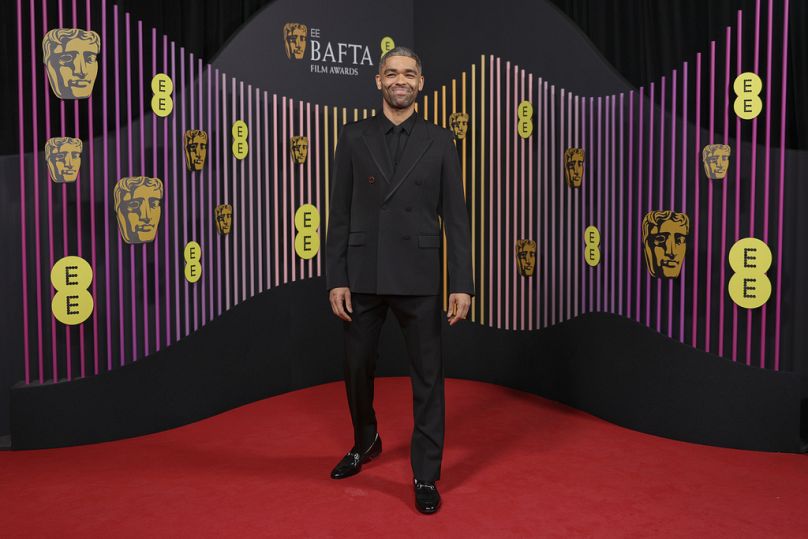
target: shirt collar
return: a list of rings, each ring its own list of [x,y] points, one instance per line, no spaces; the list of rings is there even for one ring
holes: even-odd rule
[[[408,135],[410,135],[415,124],[417,117],[417,112],[413,111],[413,113],[403,122],[399,124],[404,132]],[[383,131],[385,134],[390,132],[395,126],[395,124],[389,120],[386,116],[385,117],[382,111],[378,113],[382,115],[383,121]]]

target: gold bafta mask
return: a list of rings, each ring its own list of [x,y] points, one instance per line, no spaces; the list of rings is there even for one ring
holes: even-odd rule
[[[204,166],[206,159],[207,152],[208,136],[205,131],[197,130],[187,130],[184,135],[184,146],[187,169],[192,172],[201,170]]]
[[[51,87],[55,95],[61,99],[86,99],[91,95],[98,71],[97,57],[100,52],[100,37],[96,32],[72,28],[51,29],[42,40],[43,57]]]
[[[292,136],[290,139],[290,151],[293,159],[297,164],[301,164],[305,162],[307,157],[308,139],[304,136]]]
[[[76,181],[81,164],[83,143],[80,139],[68,137],[58,137],[47,140],[45,148],[45,156],[48,168],[50,179],[56,183],[71,183]]]
[[[461,140],[465,138],[468,128],[469,114],[462,112],[455,112],[450,115],[449,121],[450,129],[458,140]]]
[[[126,177],[119,180],[114,189],[114,205],[120,232],[123,240],[129,244],[139,244],[153,241],[156,235],[161,216],[161,210],[163,194],[163,185],[161,179],[142,176]]]
[[[287,58],[302,59],[305,53],[307,38],[307,26],[299,23],[286,23],[283,28],[284,37],[284,41]]]
[[[537,245],[534,240],[520,239],[516,241],[515,249],[518,274],[524,277],[529,277],[534,275],[536,260],[536,255]]]
[[[702,153],[704,169],[705,173],[709,179],[724,179],[727,173],[731,151],[730,146],[722,144],[712,144],[704,147]]]
[[[582,148],[567,148],[564,153],[564,172],[567,185],[574,188],[579,188],[582,184],[584,173],[584,168],[585,150]]]
[[[647,213],[643,219],[642,228],[644,255],[649,274],[654,277],[678,278],[685,256],[690,225],[689,218],[686,214],[668,210],[666,211],[652,211]]]
[[[215,221],[218,233],[222,235],[229,235],[232,229],[232,220],[233,208],[231,204],[222,204],[215,207]]]

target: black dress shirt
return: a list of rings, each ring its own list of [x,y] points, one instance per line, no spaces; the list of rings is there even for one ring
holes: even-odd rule
[[[395,172],[415,123],[416,119],[416,114],[414,111],[406,120],[397,126],[384,116],[384,128],[386,145],[388,149],[390,160],[393,166],[393,172]]]

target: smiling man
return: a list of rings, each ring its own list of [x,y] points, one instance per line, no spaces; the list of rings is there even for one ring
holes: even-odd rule
[[[354,433],[354,446],[331,472],[331,478],[342,479],[360,472],[362,465],[381,454],[382,444],[373,407],[374,377],[380,331],[390,308],[395,315],[405,337],[413,389],[414,428],[411,441],[411,464],[413,472],[416,507],[423,513],[435,513],[441,503],[436,483],[440,476],[444,437],[444,384],[441,348],[441,218],[447,237],[449,311],[446,315],[450,326],[466,318],[474,291],[470,251],[469,223],[453,133],[423,120],[415,111],[416,98],[424,83],[420,59],[412,50],[397,46],[386,53],[381,60],[375,82],[382,95],[382,110],[376,116],[343,126],[336,151],[326,248],[327,287],[333,313],[343,320],[345,351],[345,380]]]

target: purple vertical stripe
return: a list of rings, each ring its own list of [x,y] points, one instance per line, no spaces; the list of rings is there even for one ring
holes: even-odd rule
[[[609,210],[610,214],[610,221],[609,226],[611,231],[609,235],[610,255],[608,258],[609,266],[609,291],[610,301],[609,312],[615,313],[615,275],[617,259],[616,255],[617,251],[617,243],[619,238],[616,227],[616,219],[615,215],[617,207],[616,192],[616,167],[615,163],[616,153],[616,110],[617,95],[612,95],[610,99],[611,105],[611,122],[610,145],[611,151],[610,160],[611,164],[609,185],[609,189],[611,193],[611,201]]]
[[[553,84],[550,89],[550,147],[549,162],[550,160],[550,175],[548,179],[550,186],[550,228],[549,235],[551,243],[550,248],[550,252],[551,260],[549,260],[550,268],[550,314],[549,325],[554,325],[556,321],[556,304],[557,290],[555,282],[556,269],[556,265],[558,261],[557,252],[556,218],[555,209],[557,203],[556,192],[556,162],[557,158],[556,149],[556,143],[557,137],[555,123],[557,103],[555,97],[555,87]]]
[[[673,69],[671,84],[671,104],[670,159],[670,194],[669,207],[671,210],[678,211],[675,202],[675,188],[676,184],[675,177],[676,161],[675,157],[676,145],[676,129],[677,107],[677,70]],[[668,280],[667,284],[668,290],[668,311],[667,315],[668,327],[667,331],[668,337],[673,338],[673,280]]]
[[[624,255],[623,251],[624,237],[624,188],[625,184],[624,163],[624,125],[625,121],[624,110],[624,103],[625,93],[620,93],[619,120],[619,160],[620,158],[619,171],[620,184],[619,191],[619,206],[618,213],[619,217],[618,226],[619,239],[617,241],[617,246],[618,266],[617,270],[618,280],[618,294],[617,313],[623,316],[623,297]]]
[[[278,186],[279,181],[278,178],[278,103],[277,94],[273,94],[273,202],[272,206],[273,210],[274,248],[273,247],[274,257],[274,264],[273,268],[275,278],[274,282],[275,286],[279,285],[279,250],[280,245],[279,241],[278,210],[279,205]]]
[[[559,102],[560,106],[559,115],[559,146],[554,159],[558,159],[559,165],[558,176],[553,175],[553,182],[559,184],[559,192],[558,209],[559,221],[558,234],[555,238],[558,245],[557,257],[558,263],[558,287],[554,287],[554,295],[558,297],[558,305],[557,322],[564,321],[564,293],[566,272],[565,261],[566,256],[565,231],[567,220],[564,205],[568,188],[561,178],[563,177],[563,156],[568,140],[568,131],[566,127],[566,121],[568,116],[566,104],[568,95],[563,87],[560,91]]]
[[[599,266],[599,282],[602,286],[599,296],[599,302],[602,301],[602,310],[609,312],[609,286],[610,262],[612,258],[612,252],[610,248],[613,230],[607,226],[611,212],[610,199],[611,190],[609,186],[610,176],[610,149],[611,139],[610,134],[611,114],[611,96],[604,96],[603,136],[603,167],[598,186],[599,195],[603,201],[602,206],[599,198],[598,206],[599,212],[599,225],[601,232],[601,260]],[[603,215],[601,220],[600,214],[602,207]]]
[[[752,121],[751,167],[750,174],[750,197],[749,214],[750,218],[749,233],[749,237],[755,237],[756,208],[757,188],[756,184],[757,176],[757,141],[758,119],[756,116]],[[754,73],[759,73],[760,24],[760,0],[756,0],[755,17],[754,60]],[[746,355],[746,364],[751,366],[752,340],[752,318],[753,310],[747,308]],[[765,99],[769,98],[767,93]]]
[[[236,206],[234,200],[229,196],[229,175],[230,165],[234,162],[235,158],[232,154],[228,143],[231,139],[231,127],[233,122],[228,122],[227,105],[227,81],[224,72],[222,75],[222,129],[221,133],[222,139],[222,163],[224,171],[223,178],[223,187],[224,195],[220,203],[230,203],[233,207],[233,215],[231,226],[235,227],[236,224],[237,214],[241,209]],[[231,292],[230,277],[231,262],[230,253],[230,245],[233,232],[231,229],[231,234],[225,237],[220,241],[224,242],[225,290],[225,310],[229,310],[230,306],[230,296]]]
[[[742,141],[741,136],[741,118],[736,116],[736,129],[734,150],[735,174],[735,212],[734,243],[740,239],[740,204],[741,182],[740,178]],[[736,54],[736,77],[740,75],[743,71],[742,62],[742,11],[738,9],[737,13]],[[734,301],[732,307],[733,311],[732,330],[732,360],[737,362],[738,332],[738,306]]]
[[[250,297],[254,296],[255,292],[255,288],[254,279],[255,275],[254,266],[254,228],[253,207],[254,203],[253,190],[254,179],[253,166],[256,157],[260,155],[260,151],[250,151],[249,155],[248,170],[248,191],[247,198],[249,227],[249,253]],[[251,131],[249,138],[250,142],[254,139],[253,132],[259,132],[253,113],[253,95],[252,86],[248,85],[247,93],[249,126]],[[246,296],[246,268],[243,275],[245,279],[243,286],[243,296]],[[244,190],[243,183],[242,181],[242,190]],[[261,148],[256,145],[256,149]],[[244,236],[242,238],[244,242]]]
[[[721,181],[722,198],[721,213],[721,245],[719,253],[720,272],[719,287],[718,351],[718,355],[724,356],[724,318],[726,298],[724,287],[725,280],[726,254],[727,195],[729,178],[729,173],[726,178]],[[729,114],[730,92],[730,79],[731,29],[728,25],[726,29],[726,40],[724,86],[724,101],[723,144],[729,144]],[[736,169],[738,167],[736,155]]]
[[[589,277],[588,286],[588,312],[593,312],[595,303],[594,290],[594,268],[588,266],[587,272]],[[590,97],[589,104],[589,149],[595,149],[594,138],[594,97]],[[594,194],[596,190],[596,174],[593,175],[589,192],[589,221],[587,226],[591,226],[595,224],[594,219]],[[593,172],[597,172],[600,168],[593,166]],[[598,153],[598,159],[600,154]]]
[[[509,254],[510,238],[510,232],[512,224],[510,215],[511,203],[509,189],[512,179],[510,168],[510,143],[512,135],[511,126],[512,107],[510,98],[511,78],[510,62],[506,60],[505,75],[505,173],[504,194],[501,190],[499,195],[504,197],[504,204],[499,205],[501,209],[504,205],[505,213],[504,230],[505,234],[503,243],[500,248],[500,268],[501,272],[500,287],[500,295],[504,296],[504,309],[505,313],[504,328],[509,330],[511,317],[510,306],[510,283],[511,267]],[[504,276],[504,287],[502,280]],[[437,116],[435,119],[437,124]]]
[[[287,97],[282,97],[282,137],[280,143],[282,163],[281,186],[281,202],[283,206],[282,218],[283,256],[283,277],[282,284],[288,283],[288,234],[287,229],[288,225],[287,212],[287,185],[289,184],[287,173],[287,164],[288,150],[287,145],[288,141],[287,128],[288,123],[287,118]]]
[[[528,162],[528,175],[527,179],[528,197],[527,233],[530,239],[536,241],[536,228],[533,216],[534,204],[533,187],[535,179],[533,172],[533,157],[534,153],[531,148],[530,140],[527,144]],[[531,330],[535,329],[534,320],[534,305],[533,300],[532,285],[538,277],[535,277],[529,281],[530,285],[525,285],[528,290],[527,297],[528,307],[528,319],[527,328]],[[534,97],[533,90],[533,74],[528,74],[528,100],[534,105],[534,109],[538,115],[537,101]],[[534,140],[540,138],[537,127]],[[534,275],[537,274],[535,265],[534,268]],[[474,155],[471,160],[475,159]]]
[[[647,175],[643,179],[647,184],[648,189],[646,207],[645,211],[649,212],[653,210],[652,192],[653,192],[653,178],[654,162],[653,157],[654,151],[654,116],[656,107],[654,98],[655,94],[655,84],[653,81],[650,86],[649,107],[649,122],[648,145],[648,160]],[[651,309],[651,286],[650,273],[646,273],[646,280],[645,296],[646,302],[646,318],[645,325],[651,327],[650,315]]]
[[[530,200],[526,195],[526,191],[525,146],[526,142],[523,137],[520,142],[521,164],[520,183],[521,191],[520,196],[521,210],[521,238],[527,239],[526,230],[526,199]],[[521,323],[520,328],[524,331],[526,320],[526,289],[532,280],[524,279],[520,280],[521,296],[521,317],[520,315]],[[520,100],[529,100],[529,94],[527,97],[525,93],[526,87],[525,72],[523,68],[520,73],[521,77]]]
[[[25,153],[24,140],[25,133],[24,124],[24,115],[22,53],[22,0],[17,0],[17,60],[18,88],[18,115],[20,194],[20,225],[21,247],[21,263],[23,322],[23,343],[25,383],[30,385],[31,373],[29,341],[27,262],[27,250],[26,235],[27,231],[26,218],[26,198],[24,157]],[[35,144],[32,149],[33,161],[38,161],[38,152]],[[35,74],[35,68],[36,62],[32,61],[32,74]],[[31,95],[35,94],[35,81],[33,82]],[[33,12],[30,18],[33,22]],[[38,250],[34,255],[39,256]],[[35,203],[38,205],[38,198]],[[38,219],[36,223],[38,228]]]
[[[315,123],[314,149],[315,151],[315,175],[316,193],[315,198],[318,211],[325,207],[321,199],[320,172],[320,119],[321,121],[319,104],[316,104],[314,113]],[[318,252],[317,259],[317,276],[322,276],[322,255]],[[323,235],[322,231],[326,228],[321,226],[319,232],[321,239]],[[326,215],[323,211],[321,215]],[[322,218],[321,222],[325,221]],[[321,243],[322,250],[322,242]]]
[[[502,131],[501,116],[501,59],[497,56],[496,69],[497,73],[496,78],[496,89],[497,93],[496,102],[497,132],[497,180],[496,197],[500,208],[502,207],[501,200],[502,187],[501,148]],[[497,290],[497,308],[496,327],[502,327],[502,298],[503,294],[502,285],[502,256],[499,255],[496,267],[497,271],[497,281],[495,290]],[[495,245],[501,249],[501,217],[497,222],[496,234],[494,237],[496,241]]]
[[[602,184],[603,182],[603,173],[601,167],[603,154],[602,150],[603,106],[603,102],[602,97],[598,97],[597,120],[597,152],[598,156],[597,167],[597,186],[596,190],[597,194],[596,203],[596,219],[595,224],[601,232],[603,228],[601,218],[601,198],[603,190]],[[601,311],[601,279],[603,258],[602,249],[603,251],[602,239],[603,235],[601,233],[601,243],[599,247],[601,250],[601,261],[595,269],[596,289],[596,310]]]
[[[311,102],[306,102],[306,135],[309,141],[310,147],[314,151],[314,155],[312,156],[310,151],[306,164],[307,170],[307,198],[304,202],[310,203],[319,207],[318,201],[312,198],[312,162],[316,156],[316,147],[312,136],[311,123]],[[313,259],[308,259],[308,277],[312,277]]]
[[[775,326],[774,335],[775,339],[774,362],[774,369],[780,371],[780,345],[781,337],[780,333],[781,315],[781,292],[783,232],[784,194],[785,167],[786,101],[787,76],[788,38],[789,0],[784,0],[784,13],[782,51],[781,80],[780,140],[779,183],[777,247],[776,295]]]
[[[771,110],[772,94],[771,90],[772,76],[773,4],[773,0],[769,0],[768,5],[767,28],[767,55],[765,103],[766,111],[764,170],[763,240],[768,246],[769,230],[769,220],[771,180],[770,174],[771,170]],[[765,302],[761,309],[760,339],[760,367],[764,369],[767,337],[766,332],[768,306]]]
[[[576,275],[580,275],[580,281],[576,280],[580,285],[576,286],[576,290],[580,289],[576,302],[578,305],[578,310],[576,314],[587,312],[586,296],[587,284],[586,278],[587,274],[587,266],[584,255],[585,243],[583,240],[583,232],[586,226],[586,213],[585,209],[586,197],[586,193],[590,191],[591,178],[592,174],[591,159],[591,148],[587,143],[586,97],[579,97],[580,117],[580,126],[581,132],[580,145],[585,148],[585,166],[584,183],[577,196],[578,208],[578,229],[575,240],[579,242],[577,251],[578,258],[578,262],[575,266],[581,270],[576,270]]]
[[[148,312],[149,308],[147,278],[148,274],[147,263],[147,248],[151,247],[144,243],[141,250],[142,254],[143,321],[144,343],[143,356],[149,355],[149,325]],[[138,21],[137,29],[138,37],[138,68],[139,100],[138,111],[142,112],[142,103],[146,101],[144,95],[143,59],[142,21]],[[141,114],[140,125],[140,146],[139,151],[141,158],[139,173],[145,175],[146,171],[145,157],[146,153],[145,140],[145,128],[146,114]]]
[[[175,300],[174,311],[175,327],[174,342],[179,341],[181,337],[180,283],[180,266],[179,213],[179,189],[180,177],[177,169],[178,165],[178,154],[182,154],[182,134],[177,132],[177,118],[179,114],[177,110],[180,106],[180,100],[183,96],[182,90],[176,93],[176,49],[175,42],[171,42],[171,78],[174,83],[174,110],[171,115],[172,119],[171,137],[172,149],[171,154],[172,160],[173,208],[174,247],[173,252],[174,296]],[[184,190],[185,182],[182,182]]]
[[[31,71],[32,121],[32,148],[34,200],[34,222],[35,226],[34,251],[36,281],[37,327],[37,336],[38,348],[37,352],[38,376],[40,384],[44,383],[44,344],[43,325],[42,292],[43,284],[41,266],[42,253],[41,248],[39,177],[39,148],[40,144],[38,128],[37,83],[36,76],[39,64],[36,60],[37,54],[35,35],[34,1],[31,0],[29,7],[31,12],[30,27],[31,38],[30,45]],[[52,182],[48,180],[48,230],[50,263],[52,268],[53,260],[52,235]],[[46,128],[49,132],[49,94],[48,81],[43,76]],[[55,322],[51,315],[52,336],[55,333]],[[55,339],[51,339],[51,345],[55,350]],[[44,19],[42,28],[46,28]],[[45,137],[49,136],[46,130]],[[23,139],[19,142],[23,145]]]
[[[257,247],[258,255],[257,279],[258,283],[257,288],[259,293],[263,291],[263,264],[264,260],[263,253],[263,230],[262,225],[264,221],[262,214],[262,167],[261,156],[266,156],[266,152],[261,151],[261,143],[265,138],[264,134],[265,126],[262,121],[261,112],[260,90],[256,87],[255,91],[256,121],[256,176],[256,197],[255,201],[257,216],[257,223],[256,240],[253,249]]]
[[[180,98],[182,102],[181,107],[181,126],[178,140],[181,145],[180,156],[184,150],[184,133],[189,127],[186,121],[186,111],[190,110],[193,116],[193,106],[189,107],[186,98],[185,73],[186,75],[185,60],[186,55],[185,48],[180,47]],[[188,212],[189,200],[187,192],[188,183],[192,183],[192,189],[194,181],[189,181],[187,166],[182,166],[182,244],[177,246],[177,256],[184,252],[184,248],[190,240],[188,229]],[[190,324],[191,320],[189,282],[183,278],[184,303],[184,337],[190,333]],[[178,257],[178,274],[185,267],[184,255],[181,261]],[[192,83],[189,92],[189,97],[193,100]],[[193,78],[192,59],[190,72]]]
[[[111,256],[109,235],[111,226],[109,212],[110,205],[109,194],[109,187],[112,182],[109,177],[108,155],[109,157],[108,138],[109,128],[108,119],[107,84],[107,69],[106,55],[101,55],[102,106],[103,146],[103,162],[104,222],[104,232],[105,290],[105,314],[106,330],[105,337],[106,343],[107,371],[112,369],[112,343],[110,299],[111,295],[110,278],[110,260]],[[102,9],[101,13],[102,23],[102,39],[107,43],[106,0],[102,0]]]
[[[664,192],[664,180],[665,162],[664,158],[665,136],[665,121],[666,81],[666,77],[662,75],[661,82],[660,117],[659,126],[659,165],[658,180],[659,184],[658,203],[658,208],[662,211],[664,208],[663,196]],[[657,278],[655,283],[657,292],[657,298],[656,305],[657,309],[656,316],[656,330],[661,333],[661,317],[663,279]]]
[[[114,58],[115,82],[115,114],[116,146],[116,175],[113,181],[117,182],[122,177],[121,168],[120,147],[121,143],[120,114],[120,70],[119,61],[120,57],[118,49],[119,45],[118,20],[118,5],[113,5],[115,45]],[[119,233],[116,234],[117,240],[118,275],[118,304],[119,326],[119,362],[122,367],[125,362],[125,348],[124,327],[125,321],[123,311],[123,293],[124,289],[123,280],[123,253],[122,240]]]
[[[637,185],[638,193],[636,202],[637,204],[637,212],[635,241],[642,242],[642,236],[641,225],[643,217],[643,186],[645,179],[643,173],[643,145],[645,141],[644,134],[644,87],[640,87],[638,99],[639,102],[638,121],[638,139],[637,158],[638,162]],[[642,253],[638,253],[635,258],[636,262],[635,301],[635,320],[641,323],[641,284],[643,275],[642,270],[642,261],[643,257]]]
[[[206,167],[200,171],[198,183],[199,185],[199,214],[197,240],[200,244],[202,261],[200,262],[203,280],[194,289],[198,288],[197,294],[200,298],[201,307],[200,311],[200,324],[205,325],[207,314],[207,303],[206,284],[210,276],[203,270],[205,262],[211,257],[210,244],[206,242],[205,234],[206,230],[205,223],[207,214],[205,200],[205,180],[208,175]],[[197,58],[197,84],[198,98],[197,102],[198,112],[198,121],[199,129],[206,131],[210,135],[210,129],[209,124],[205,122],[204,107],[202,63],[202,58]]]
[[[261,262],[266,264],[266,289],[271,288],[271,276],[270,269],[271,265],[270,220],[269,214],[270,210],[270,179],[269,156],[269,135],[270,129],[268,121],[268,96],[267,91],[264,91],[263,100],[263,109],[264,115],[263,119],[264,161],[265,166],[264,173],[264,207],[266,212],[265,221],[265,231],[266,255]]]
[[[220,95],[220,77],[219,70],[215,69],[215,87],[214,89],[216,98],[215,111],[215,126],[216,143],[214,146],[217,150],[215,154],[216,180],[216,205],[225,204],[227,200],[222,198],[221,188],[222,182],[222,177],[221,166],[226,154],[227,137],[222,127],[220,111],[226,111],[223,92]],[[216,291],[217,299],[216,304],[217,308],[216,312],[220,316],[222,312],[222,235],[217,233],[216,238]],[[224,170],[226,175],[227,166],[225,162]]]
[[[711,309],[712,299],[711,291],[712,287],[712,239],[713,209],[714,185],[714,181],[708,181],[707,224],[707,256],[705,273],[706,281],[705,304],[704,316],[705,322],[705,345],[704,350],[710,352],[712,311]],[[715,144],[714,114],[715,104],[715,60],[716,42],[711,40],[710,47],[709,118],[709,144]]]
[[[134,145],[132,99],[132,79],[131,40],[130,18],[129,13],[125,13],[126,53],[126,74],[127,118],[128,122],[127,129],[128,151],[128,167],[127,176],[137,175],[134,168]],[[130,267],[129,283],[130,289],[130,309],[131,313],[130,324],[131,331],[132,361],[138,360],[136,288],[137,284],[135,266],[136,252],[135,247],[130,245],[127,250],[129,255]]]
[[[214,294],[213,251],[214,247],[213,232],[215,225],[213,221],[213,213],[215,206],[219,203],[218,199],[213,199],[213,175],[209,172],[206,175],[207,179],[207,204],[203,209],[203,213],[210,221],[207,225],[207,259],[208,269],[207,273],[208,295],[208,322],[214,318]],[[207,126],[209,134],[209,142],[215,142],[214,136],[219,136],[218,129],[218,125],[214,131],[212,107],[213,99],[212,86],[213,67],[208,63],[206,67],[207,75]],[[213,168],[213,164],[211,159],[208,160],[209,171]],[[217,148],[217,144],[209,144],[209,147]],[[218,176],[218,159],[216,165]],[[217,256],[218,254],[218,244],[217,246]]]
[[[201,127],[201,122],[197,122],[195,102],[196,95],[195,59],[194,54],[190,52],[188,65],[189,83],[188,88],[190,119],[190,123],[185,126],[183,130],[183,138],[185,130],[198,129]],[[196,172],[189,171],[187,180],[190,185],[191,194],[190,205],[191,218],[190,223],[190,234],[186,234],[184,245],[191,241],[198,241],[196,208],[197,208],[196,187],[198,180]],[[191,284],[186,281],[185,289],[188,296],[192,295],[193,311],[193,328],[195,332],[198,328],[198,287],[195,283]],[[183,201],[187,207],[189,201],[186,197]],[[188,297],[186,301],[191,302],[191,297]],[[187,321],[186,329],[190,323]],[[183,139],[183,151],[184,149],[184,137]]]
[[[169,237],[170,221],[166,215],[164,219],[163,228],[164,264],[165,316],[165,347],[169,346],[171,342],[170,335],[170,276],[169,269],[170,265],[169,250]],[[168,209],[169,197],[169,192],[168,183],[176,184],[174,177],[169,180],[169,153],[168,118],[162,118],[163,132],[163,174],[164,186],[163,207]],[[168,73],[169,69],[168,62],[168,42],[167,37],[164,33],[162,40],[163,60],[163,73]]]
[[[154,287],[155,305],[155,350],[159,351],[161,347],[160,289],[159,259],[160,251],[160,238],[158,233],[155,237],[154,256],[154,267],[155,283]],[[159,173],[158,162],[158,145],[157,141],[158,121],[153,114],[150,118],[152,127],[153,174],[153,176],[165,179],[167,175]],[[157,72],[157,48],[156,29],[152,27],[152,61],[151,76],[153,77]],[[165,181],[164,184],[164,193],[162,205],[165,201]],[[163,229],[167,228],[164,222]]]
[[[488,266],[489,314],[488,318],[490,326],[495,327],[493,293],[494,289],[494,262],[494,243],[495,245],[493,212],[494,180],[494,83],[495,78],[494,73],[494,62],[493,55],[489,55],[489,121],[488,123],[489,143],[489,224],[488,245],[489,257]]]
[[[686,168],[687,150],[688,110],[688,62],[684,62],[682,73],[682,131],[681,154],[681,166],[682,212],[687,214],[687,166]],[[685,330],[685,307],[686,271],[681,271],[680,278],[680,307],[679,338],[681,342],[686,343]],[[690,234],[694,236],[694,229],[691,224]],[[695,255],[691,254],[691,260]]]
[[[627,264],[628,268],[626,278],[626,314],[630,319],[632,311],[632,294],[634,281],[631,260],[638,259],[637,252],[638,237],[637,233],[639,226],[637,219],[630,219],[633,215],[634,167],[634,98],[635,94],[632,89],[629,93],[628,166],[628,193],[627,210],[629,218],[627,248]]]
[[[693,266],[692,320],[691,346],[697,347],[698,309],[698,257],[699,221],[700,169],[699,165],[701,154],[700,142],[701,128],[701,53],[696,54],[696,80],[695,87],[696,91],[695,102],[695,123],[694,160],[694,210],[691,221],[691,229],[693,233],[693,255],[691,259]]]

